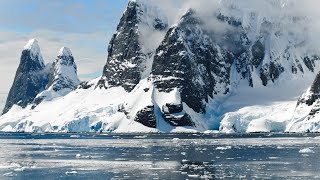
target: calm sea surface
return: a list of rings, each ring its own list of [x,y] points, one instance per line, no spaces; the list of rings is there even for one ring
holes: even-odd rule
[[[320,179],[320,134],[201,134],[111,134],[107,135],[85,134],[46,134],[0,133],[0,179],[107,179],[229,179]]]

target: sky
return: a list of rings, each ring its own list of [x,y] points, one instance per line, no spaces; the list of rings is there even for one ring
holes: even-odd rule
[[[100,76],[107,59],[107,46],[112,35],[115,31],[120,18],[126,7],[128,0],[27,0],[1,0],[0,3],[0,109],[2,109],[5,103],[6,97],[13,82],[15,73],[19,63],[22,49],[29,39],[33,38],[38,39],[42,54],[46,63],[53,62],[57,55],[60,48],[65,46],[70,48],[75,58],[78,68],[78,75],[81,80],[91,79]]]

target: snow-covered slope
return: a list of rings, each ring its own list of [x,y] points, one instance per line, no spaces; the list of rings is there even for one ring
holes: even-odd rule
[[[128,93],[121,87],[114,87],[107,90],[93,87],[86,89],[78,89],[64,96],[56,98],[51,101],[44,101],[32,110],[30,105],[24,109],[16,105],[7,113],[0,117],[0,129],[3,131],[16,131],[39,132],[111,132],[160,132],[195,132],[194,128],[190,127],[173,127],[164,122],[156,122],[157,129],[145,126],[134,119],[135,113],[147,104],[151,102],[149,97],[153,95],[153,91],[146,92],[143,90],[148,88],[152,89],[152,82],[143,79],[132,92]],[[98,78],[89,82],[95,84],[101,79]],[[204,129],[195,129],[200,131],[204,131]],[[144,119],[147,121],[150,119]]]
[[[312,108],[316,108],[317,100],[310,107],[301,103],[296,107],[298,97],[307,89],[320,69],[319,60],[320,54],[316,46],[315,21],[309,14],[295,11],[301,4],[297,1],[262,0],[258,2],[253,0],[243,1],[232,0],[208,1],[206,8],[191,5],[189,0],[185,9],[173,13],[185,12],[175,24],[171,24],[173,16],[158,1],[146,0],[130,0],[109,45],[107,62],[103,70],[102,77],[82,83],[75,89],[79,82],[76,73],[76,69],[71,52],[66,48],[62,49],[51,70],[53,75],[48,78],[47,89],[38,95],[33,104],[28,103],[21,107],[16,105],[8,112],[0,117],[0,131],[66,132],[99,131],[111,132],[185,132],[204,131],[208,129],[218,129],[222,132],[238,132],[305,131],[306,120],[300,119],[307,117]],[[299,107],[308,114],[300,113]]]

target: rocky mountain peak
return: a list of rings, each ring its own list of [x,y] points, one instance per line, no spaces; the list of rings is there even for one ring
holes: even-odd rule
[[[30,50],[34,51],[39,52],[40,50],[38,43],[39,42],[35,39],[30,39],[26,45],[24,47],[25,50]]]
[[[162,38],[156,37],[152,38],[152,35],[158,32],[165,34],[167,26],[167,20],[161,15],[160,10],[145,1],[129,1],[128,5],[117,27],[117,31],[111,39],[108,49],[108,58],[103,70],[103,75],[98,84],[98,87],[111,88],[109,87],[121,86],[128,92],[132,91],[139,82],[144,74],[150,74],[151,65],[153,60],[152,57],[157,46],[154,42],[159,40],[159,44]]]
[[[72,91],[77,88],[77,87],[80,83],[80,81],[77,74],[77,67],[74,58],[70,49],[66,47],[62,47],[59,51],[57,58],[52,64],[49,75],[49,81],[47,85],[46,86],[46,90],[45,90],[37,95],[33,102],[33,104],[32,108],[34,108],[42,102],[42,101],[47,100],[51,100],[56,97],[64,96],[71,92]]]
[[[57,58],[53,63],[52,65],[53,73],[53,77],[50,81],[47,87],[51,87],[55,92],[57,92],[63,89],[68,89],[73,90],[79,85],[80,81],[77,75],[77,67],[74,58],[70,49],[66,47],[62,47],[59,51]]]
[[[300,106],[302,104],[307,104],[309,106],[313,105],[316,101],[320,99],[320,71],[316,76],[316,77],[311,86],[303,95],[299,98],[297,106]]]
[[[308,132],[312,132],[316,131],[318,127],[318,123],[316,123],[313,121],[319,119],[320,107],[320,71],[317,75],[310,88],[307,89],[301,96],[298,100],[294,115],[293,116],[287,128],[287,131],[295,131],[295,129],[299,129],[302,131]]]
[[[230,69],[233,61],[232,54],[225,51],[217,46],[207,31],[203,27],[202,21],[198,18],[196,14],[193,10],[189,10],[181,19],[178,24],[170,28],[161,44],[157,49],[152,69],[152,75],[154,79],[155,88],[160,92],[171,94],[171,93],[176,92],[180,98],[175,102],[163,103],[159,105],[165,121],[172,125],[183,126],[198,126],[191,120],[192,118],[186,110],[186,105],[196,113],[206,113],[206,102],[216,94],[225,94],[229,91],[230,79]]]
[[[39,49],[38,41],[35,39],[30,39],[26,45],[24,46],[24,50],[29,50],[33,52],[40,52],[40,47]]]
[[[38,93],[44,90],[46,85],[47,85],[48,79],[47,75],[43,71],[45,67],[44,63],[38,43],[38,41],[32,38],[25,46],[22,52],[18,69],[17,69],[14,81],[9,93],[3,113],[8,112],[13,105],[18,105],[22,107],[26,107],[30,103],[31,103]]]
[[[44,64],[42,55],[41,54],[40,48],[37,40],[35,39],[31,39],[24,47],[24,51],[25,51],[29,52],[32,57],[33,57],[32,60],[38,60],[40,64]]]
[[[319,72],[316,77],[315,80],[314,80],[312,85],[311,86],[310,90],[312,93],[320,95],[320,72]]]
[[[70,49],[67,47],[62,47],[59,51],[58,57],[66,56],[69,57],[73,56]]]
[[[59,51],[58,56],[57,54],[57,58],[54,62],[53,66],[56,66],[57,67],[62,65],[67,66],[73,66],[73,67],[76,73],[77,68],[75,63],[74,58],[70,49],[66,47],[62,47]],[[63,75],[64,74],[60,72],[59,74]],[[57,71],[56,73],[58,73]]]

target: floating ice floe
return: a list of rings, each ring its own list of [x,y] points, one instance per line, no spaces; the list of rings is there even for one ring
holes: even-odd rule
[[[225,150],[233,148],[230,146],[224,146],[226,147],[217,147],[216,150]]]
[[[80,138],[80,135],[71,135],[70,138]]]
[[[14,176],[13,172],[10,172],[3,174],[3,176],[10,177]]]
[[[304,154],[315,153],[312,149],[308,148],[304,148],[303,150],[302,148],[299,152],[299,153]]]
[[[77,171],[68,171],[64,174],[69,175],[77,174]]]
[[[147,138],[147,135],[142,135],[144,136],[135,136],[132,138],[138,139],[142,139]]]

